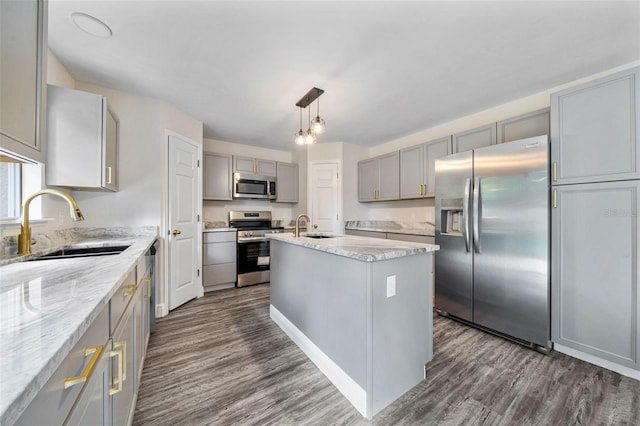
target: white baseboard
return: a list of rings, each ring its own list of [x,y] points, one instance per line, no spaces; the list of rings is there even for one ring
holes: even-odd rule
[[[160,318],[166,316],[168,313],[169,312],[165,313],[165,305],[163,304],[157,304],[156,307],[155,312],[156,310],[156,318]]]
[[[636,380],[640,380],[640,371],[608,361],[592,355],[579,351],[575,349],[554,343],[554,350],[559,352],[604,368]]]
[[[272,305],[270,305],[270,317],[291,339],[295,343],[350,402],[363,417],[367,418],[367,397],[366,390],[361,387],[345,372],[279,311]]]

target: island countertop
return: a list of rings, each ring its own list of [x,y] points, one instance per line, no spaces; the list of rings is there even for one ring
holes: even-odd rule
[[[373,262],[437,251],[440,249],[438,245],[390,240],[329,233],[312,233],[312,235],[321,235],[331,237],[329,238],[309,238],[305,232],[300,237],[296,237],[290,234],[278,233],[280,234],[269,234],[268,237],[272,239],[317,250],[366,262]]]
[[[95,233],[81,243],[85,245],[132,245],[118,255],[10,263],[0,268],[0,371],[1,382],[0,396],[0,424],[13,424],[95,319],[101,312],[127,276],[136,266],[137,261],[155,241],[157,234],[156,226],[139,229],[113,229],[100,236]],[[20,301],[25,291],[33,295],[32,306],[28,307]]]

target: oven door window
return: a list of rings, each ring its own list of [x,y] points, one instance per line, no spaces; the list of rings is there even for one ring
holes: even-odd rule
[[[237,248],[238,252],[237,261],[238,274],[269,270],[269,241],[252,241],[248,242],[238,242]]]
[[[236,193],[240,194],[259,195],[267,195],[267,181],[251,180],[240,180],[236,182]]]

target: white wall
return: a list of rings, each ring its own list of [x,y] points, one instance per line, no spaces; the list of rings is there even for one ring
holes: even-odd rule
[[[223,221],[228,222],[228,212],[231,210],[257,210],[272,211],[272,219],[281,220],[290,220],[293,216],[293,210],[300,204],[278,203],[271,202],[267,200],[245,200],[219,201],[203,200],[203,215],[204,221]],[[293,153],[290,151],[278,150],[233,143],[210,139],[204,139],[203,145],[204,151],[263,159],[282,162],[293,162]]]
[[[357,162],[363,159],[369,158],[369,149],[367,148],[347,143],[343,143],[343,150],[342,184],[343,194],[343,217],[345,221],[352,220],[364,219],[368,218],[368,207],[363,203],[358,203],[358,179]]]

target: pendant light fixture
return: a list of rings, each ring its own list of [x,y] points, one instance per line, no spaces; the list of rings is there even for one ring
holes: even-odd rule
[[[306,134],[307,133],[302,130],[302,108],[299,108],[300,112],[300,127],[299,131],[295,134],[294,139],[296,144],[299,145],[304,145],[305,143],[305,138]]]
[[[319,114],[319,97],[316,101],[317,107],[317,112],[316,116],[311,122],[311,123],[310,127],[312,132],[316,135],[322,134],[324,132],[325,128],[325,120],[320,117]]]
[[[302,97],[295,105],[300,108],[300,129],[294,136],[295,143],[299,145],[307,145],[315,143],[317,140],[317,136],[325,131],[325,121],[319,115],[319,101],[317,105],[317,112],[316,116],[312,121],[310,117],[311,113],[309,107],[308,114],[308,128],[306,132],[302,130],[302,110],[308,107],[313,101],[318,99],[324,92],[324,90],[314,87]]]

